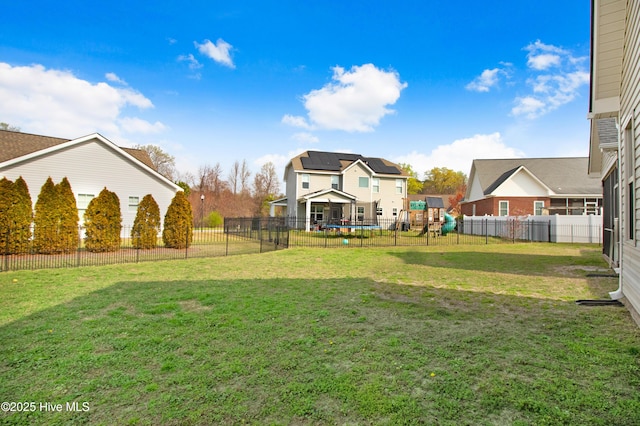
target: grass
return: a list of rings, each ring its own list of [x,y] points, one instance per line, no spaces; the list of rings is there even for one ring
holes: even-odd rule
[[[617,279],[586,276],[605,269],[598,247],[549,244],[379,248],[339,250],[295,249],[255,255],[56,270],[0,273],[0,401],[63,404],[63,411],[0,412],[0,424],[399,424],[640,425],[640,331],[624,307],[579,307],[574,300],[604,298],[617,287]],[[66,404],[75,402],[79,411],[67,411]]]

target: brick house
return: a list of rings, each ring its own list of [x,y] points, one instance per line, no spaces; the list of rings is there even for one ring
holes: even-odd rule
[[[588,157],[571,157],[567,158],[492,159],[473,160],[467,190],[461,205],[462,214],[469,216],[482,216],[486,215],[501,216],[544,215],[552,214],[569,215],[600,214],[602,203],[602,187],[599,179],[588,175]]]

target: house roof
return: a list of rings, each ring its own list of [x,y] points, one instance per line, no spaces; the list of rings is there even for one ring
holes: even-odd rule
[[[449,209],[451,206],[449,200],[454,194],[408,194],[407,197],[409,201],[423,201],[427,203],[431,208],[442,208]]]
[[[489,195],[522,168],[524,168],[557,195],[601,194],[602,190],[600,178],[588,176],[588,157],[569,157],[565,158],[529,158],[507,159],[477,159],[473,161],[469,182],[473,182],[474,177],[478,181],[484,194]]]
[[[46,149],[72,141],[70,139],[66,139],[4,130],[0,130],[0,163],[1,163]],[[124,151],[155,171],[157,170],[147,152],[139,149],[119,147]]]
[[[306,151],[291,160],[290,164],[295,171],[312,171],[335,172],[341,172],[359,160],[372,170],[375,174],[380,174],[404,176],[409,176],[399,165],[382,158],[370,157],[365,157],[359,154],[316,151]]]

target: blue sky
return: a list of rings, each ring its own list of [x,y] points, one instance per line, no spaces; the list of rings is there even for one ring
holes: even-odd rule
[[[195,172],[199,166],[220,163],[226,176],[234,161],[246,161],[255,174],[266,161],[274,162],[281,177],[287,160],[305,150],[352,152],[411,164],[420,176],[433,167],[448,167],[469,174],[472,158],[587,156],[588,150],[589,40],[590,13],[588,1],[496,1],[265,1],[115,2],[60,1],[2,2],[3,22],[0,26],[0,119],[27,132],[73,139],[96,131],[120,146],[155,143],[174,156],[180,172]]]

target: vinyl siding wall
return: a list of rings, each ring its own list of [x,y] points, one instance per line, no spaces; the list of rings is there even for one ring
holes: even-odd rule
[[[129,196],[138,197],[139,201],[147,194],[151,193],[159,206],[162,221],[173,196],[177,190],[160,179],[153,176],[142,167],[96,140],[90,140],[83,143],[15,164],[0,170],[0,175],[15,181],[20,175],[26,180],[34,206],[44,181],[50,176],[56,184],[67,176],[77,201],[79,194],[92,194],[97,197],[104,187],[117,194],[120,200],[123,226],[132,226],[137,211],[129,211]],[[81,214],[80,222],[84,221]]]
[[[611,99],[617,99],[620,94],[620,79],[622,64],[622,40],[624,36],[625,8],[626,0],[596,0],[595,26],[597,33],[597,43],[594,49],[595,61],[593,72],[594,79],[597,83],[594,88],[594,106],[596,110],[609,107],[604,105],[600,106],[598,103],[609,104]]]
[[[638,228],[640,224],[639,217],[640,191],[638,190],[640,174],[638,170],[640,146],[640,70],[639,66],[640,56],[640,1],[632,0],[627,3],[621,90],[620,128],[621,132],[621,166],[623,186],[620,191],[622,195],[623,227],[621,238],[624,245],[623,250],[622,268],[623,292],[636,311],[640,313],[640,248],[638,242],[640,235]],[[635,231],[633,240],[629,238],[630,230],[626,229],[629,209],[631,205],[628,192],[628,184],[631,180],[635,185],[633,208],[635,216]],[[634,161],[635,166],[631,172],[627,174],[628,167],[627,163],[630,159]],[[630,143],[634,149],[627,148]]]

